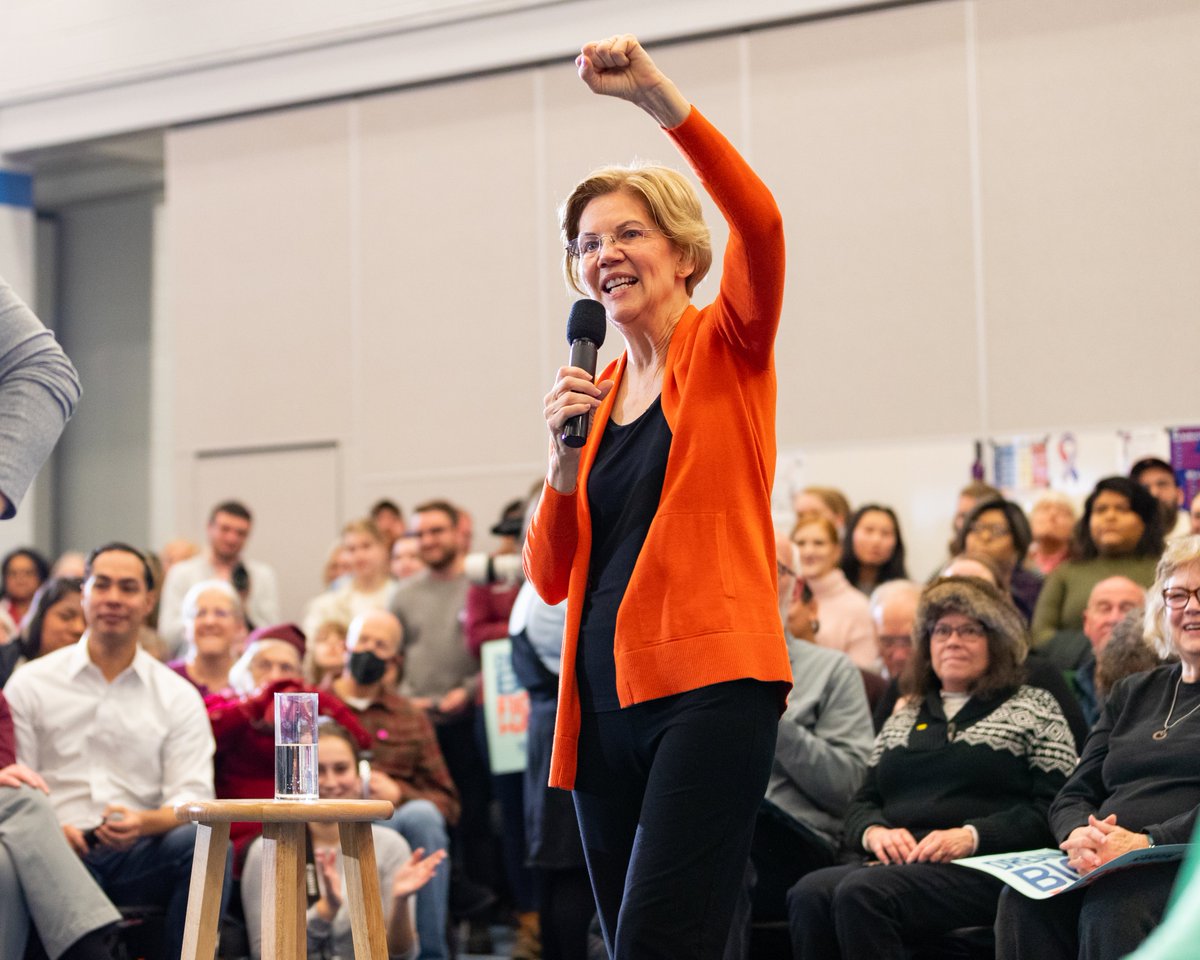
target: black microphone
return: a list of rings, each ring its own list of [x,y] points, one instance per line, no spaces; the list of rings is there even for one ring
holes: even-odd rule
[[[594,379],[599,348],[603,345],[606,333],[606,315],[604,307],[597,301],[590,299],[579,299],[572,306],[567,325],[567,339],[570,346],[569,365],[583,369]],[[561,440],[567,447],[578,448],[585,444],[589,429],[590,413],[584,413],[569,418],[564,425]]]

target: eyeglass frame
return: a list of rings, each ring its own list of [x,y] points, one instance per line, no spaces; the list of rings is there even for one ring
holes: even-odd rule
[[[1168,609],[1182,610],[1187,608],[1190,603],[1192,597],[1195,596],[1198,604],[1200,604],[1200,587],[1192,589],[1181,587],[1175,587],[1161,591],[1164,604]],[[1168,597],[1168,593],[1179,592],[1185,594],[1183,603],[1178,605],[1173,605]]]
[[[985,627],[981,624],[970,622],[957,625],[944,625],[940,623],[934,625],[930,631],[930,641],[936,637],[940,640],[948,642],[956,633],[961,640],[986,640],[988,635]]]
[[[975,534],[989,541],[1002,539],[1005,537],[1012,537],[1013,532],[1010,526],[993,523],[982,524],[977,521],[970,525],[967,529],[968,534]]]
[[[594,239],[600,243],[594,252],[588,252],[581,250],[579,244],[581,234],[566,243],[565,247],[566,252],[572,259],[587,260],[600,256],[606,239],[614,247],[623,250],[635,245],[646,239],[648,234],[664,232],[661,228],[625,226],[620,232],[624,234],[636,234],[624,241],[613,234],[586,234],[589,240]]]

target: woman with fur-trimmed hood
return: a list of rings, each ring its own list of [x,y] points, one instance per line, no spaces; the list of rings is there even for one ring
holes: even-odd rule
[[[799,960],[869,957],[880,959],[908,957],[910,948],[961,927],[992,926],[1002,882],[996,878],[949,863],[964,856],[1047,846],[1051,840],[1045,813],[1076,762],[1074,740],[1056,700],[1047,692],[1021,683],[1028,644],[1024,621],[1008,599],[995,586],[969,576],[937,579],[922,594],[913,633],[914,652],[902,684],[909,701],[889,718],[877,738],[866,780],[847,812],[845,844],[878,866],[864,871],[862,863],[825,869],[805,876],[788,894],[794,956]]]

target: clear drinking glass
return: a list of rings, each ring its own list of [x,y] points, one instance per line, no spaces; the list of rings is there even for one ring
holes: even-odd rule
[[[318,798],[318,772],[317,737],[318,698],[316,693],[275,693],[275,799],[314,800]]]

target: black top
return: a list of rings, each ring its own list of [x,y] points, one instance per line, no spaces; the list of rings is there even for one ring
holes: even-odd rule
[[[593,536],[590,559],[588,589],[584,599],[576,659],[576,669],[581,709],[587,712],[602,712],[620,709],[616,686],[614,643],[617,613],[660,501],[672,436],[658,397],[641,416],[626,425],[608,421],[588,480],[587,491]]]
[[[1075,828],[1086,824],[1088,813],[1102,819],[1115,812],[1118,825],[1134,832],[1149,832],[1157,843],[1187,843],[1191,838],[1200,802],[1200,711],[1180,720],[1200,704],[1200,683],[1179,683],[1177,700],[1172,713],[1172,726],[1164,739],[1155,740],[1152,733],[1163,728],[1180,676],[1181,666],[1173,663],[1117,682],[1088,740],[1079,763],[1050,809],[1050,823],[1059,842]]]
[[[984,700],[971,697],[951,721],[946,719],[939,691],[931,691],[921,703],[909,703],[888,720],[875,744],[865,781],[845,814],[846,845],[860,850],[862,834],[871,825],[908,828],[918,840],[931,830],[974,825],[979,835],[978,854],[1043,847],[1051,840],[1046,817],[1048,807],[1074,765],[1076,755],[1071,734],[1053,697],[1044,690],[1024,685],[1015,692]]]

